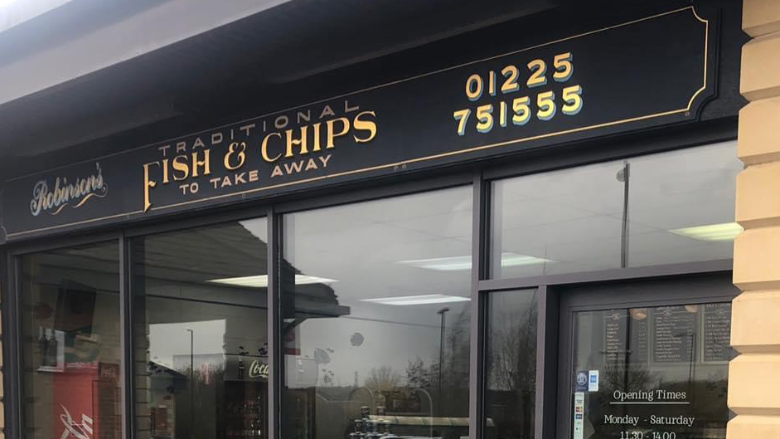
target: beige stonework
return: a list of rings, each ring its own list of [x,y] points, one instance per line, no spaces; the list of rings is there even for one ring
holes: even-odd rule
[[[780,187],[780,161],[748,167],[737,176],[736,193],[736,219],[742,226],[747,228],[776,225],[780,224],[780,192],[776,189]]]
[[[740,415],[729,423],[729,428],[727,434],[727,439],[758,438],[775,438],[780,437],[780,417],[772,416],[750,415]]]
[[[735,284],[742,290],[773,289],[780,289],[780,238],[780,227],[764,227],[753,229],[748,229],[736,238],[734,249],[734,270],[733,279]]]
[[[740,111],[739,124],[738,156],[746,164],[757,164],[780,160],[780,129],[767,129],[767,127],[780,127],[780,97],[751,102]]]
[[[136,419],[136,428],[140,431],[149,431],[151,427],[150,421],[150,417],[148,416],[137,416]]]
[[[728,402],[731,409],[740,414],[765,414],[780,415],[780,398],[776,395],[780,395],[780,380],[766,379],[770,377],[775,377],[780,369],[780,352],[771,354],[759,353],[739,356],[730,362],[729,373]]]
[[[780,32],[780,1],[776,0],[744,0],[743,25],[743,29],[750,35],[754,37],[776,32]]]
[[[733,301],[731,343],[739,355],[730,362],[728,398],[729,407],[737,416],[728,423],[727,439],[746,439],[780,437],[780,380],[772,379],[780,374],[780,273],[780,0],[743,0],[743,29],[756,39],[743,46],[740,91],[750,102],[740,113],[738,141],[738,156],[748,167],[737,177],[736,219],[746,229],[734,242],[734,283],[744,292]]]
[[[741,82],[740,89],[742,94],[751,101],[780,96],[780,48],[780,33],[776,33],[754,39],[745,45],[742,52]]]
[[[731,343],[734,348],[743,353],[754,352],[760,353],[765,352],[774,352],[780,350],[780,299],[780,290],[772,290],[770,291],[761,291],[745,292],[733,301],[732,316]]]

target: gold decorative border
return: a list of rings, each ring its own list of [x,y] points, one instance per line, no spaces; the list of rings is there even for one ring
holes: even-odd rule
[[[149,210],[157,211],[226,198],[234,197],[296,185],[391,168],[510,145],[614,126],[672,115],[689,113],[695,99],[706,90],[708,82],[709,42],[710,21],[700,17],[692,5],[682,8],[635,20],[509,52],[489,57],[399,80],[327,98],[227,124],[108,155],[103,158],[126,153],[179,139],[196,135],[302,108],[406,82],[471,65],[477,64],[606,31],[690,10],[697,20],[705,24],[705,33],[703,67],[703,84],[693,95],[685,108],[567,130],[489,144],[386,164],[267,186],[156,207]],[[9,238],[124,217],[143,214],[143,209],[130,212],[42,228],[6,234]],[[75,163],[48,170],[47,172],[80,164]],[[18,177],[10,181],[26,177]]]

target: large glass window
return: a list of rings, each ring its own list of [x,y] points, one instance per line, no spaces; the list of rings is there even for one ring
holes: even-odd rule
[[[135,351],[136,437],[160,439],[266,438],[268,389],[267,302],[267,223],[264,218],[142,238],[132,241]]]
[[[743,167],[736,155],[734,141],[707,146],[497,181],[493,183],[491,230],[491,276],[498,278],[523,277],[732,258],[732,239],[742,230],[734,221],[735,177]]]
[[[117,439],[121,437],[120,353],[118,244],[109,243],[30,254],[20,258],[21,347],[22,355],[22,389],[24,396],[24,437],[41,439],[64,438],[90,439],[95,438]]]
[[[537,340],[537,289],[526,290],[491,293],[488,297],[488,316],[486,326],[486,355],[484,411],[486,420],[484,426],[485,438],[490,438],[534,439],[536,382]]]
[[[282,331],[285,362],[282,409],[282,437],[298,439],[325,439],[350,437],[350,433],[390,433],[406,437],[431,437],[457,439],[468,435],[472,190],[465,187],[285,215],[283,222]]]

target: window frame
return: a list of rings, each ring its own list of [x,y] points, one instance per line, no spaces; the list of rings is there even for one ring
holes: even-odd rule
[[[268,227],[267,255],[269,263],[268,310],[269,362],[272,370],[282,371],[280,332],[279,270],[281,258],[281,218],[282,214],[431,191],[470,184],[473,192],[471,292],[469,438],[482,439],[487,302],[487,295],[499,291],[539,288],[539,315],[537,335],[537,385],[535,439],[556,438],[556,387],[558,360],[558,325],[560,305],[554,287],[565,285],[732,271],[732,259],[521,278],[489,279],[488,272],[491,181],[557,170],[734,140],[737,134],[736,118],[625,135],[526,151],[515,156],[508,163],[504,156],[465,165],[445,167],[404,176],[393,176],[321,189],[305,190],[281,197],[187,212],[164,218],[106,227],[95,231],[78,232],[71,236],[27,240],[0,247],[0,286],[2,290],[2,331],[7,335],[3,340],[5,434],[12,439],[27,438],[23,420],[25,399],[20,383],[21,369],[19,350],[21,345],[18,264],[19,256],[40,251],[115,240],[119,241],[120,281],[120,310],[122,370],[122,439],[135,438],[135,403],[133,373],[133,311],[130,269],[132,238],[244,219],[266,217]],[[279,438],[281,373],[271,373],[269,379],[268,438]]]

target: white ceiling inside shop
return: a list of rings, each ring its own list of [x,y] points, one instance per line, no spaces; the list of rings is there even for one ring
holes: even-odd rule
[[[736,156],[736,141],[719,144],[665,153],[506,180],[498,185],[501,194],[495,206],[501,214],[495,216],[497,230],[501,231],[501,251],[533,256],[549,261],[543,264],[504,268],[504,277],[510,277],[601,270],[621,267],[624,196],[625,185],[617,177],[627,162],[630,166],[628,194],[627,231],[627,258],[629,267],[732,258],[732,240],[708,240],[696,239],[673,232],[679,229],[733,223],[736,174],[743,168]]]

